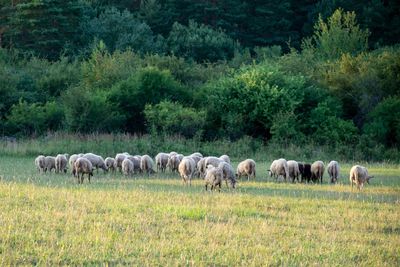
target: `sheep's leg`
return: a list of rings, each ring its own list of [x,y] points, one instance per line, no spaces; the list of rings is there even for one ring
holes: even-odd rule
[[[206,183],[205,187],[206,193],[208,189],[208,185]]]

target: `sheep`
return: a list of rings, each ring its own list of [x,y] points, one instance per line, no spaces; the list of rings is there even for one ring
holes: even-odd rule
[[[171,157],[177,155],[178,155],[178,153],[174,151],[173,151],[169,153],[169,157]]]
[[[353,184],[355,184],[360,191],[363,187],[365,182],[367,182],[369,185],[369,180],[373,178],[375,176],[369,176],[367,168],[364,167],[359,165],[356,165],[351,168],[350,173],[349,179],[353,190]]]
[[[161,172],[165,172],[169,157],[169,154],[165,153],[158,153],[155,158],[156,163],[157,171],[161,170]]]
[[[286,182],[289,176],[289,170],[287,162],[285,159],[281,158],[282,159],[274,160],[272,163],[269,170],[268,171],[270,175],[270,177],[274,177],[276,181],[279,177],[279,176],[283,176],[283,177]]]
[[[236,187],[236,179],[234,171],[231,165],[226,162],[222,162],[217,166],[222,170],[223,174],[223,179],[225,180],[227,187],[229,187],[228,183],[229,181],[229,183],[233,189]]]
[[[130,155],[125,158],[128,159],[133,163],[133,173],[139,173],[143,172],[141,170],[140,164],[141,160],[142,157],[137,155],[136,156],[132,156]]]
[[[132,161],[128,158],[125,158],[122,163],[122,171],[125,176],[127,176],[131,175],[134,171],[134,165]]]
[[[67,154],[58,154],[55,159],[55,171],[56,173],[64,171],[62,172],[66,173],[67,171],[67,165],[68,161],[67,158]]]
[[[210,156],[211,157],[206,157],[204,163],[205,166],[211,165],[215,167],[218,167],[219,163],[224,161],[221,159],[216,157]]]
[[[203,178],[205,177],[205,167],[204,163],[206,158],[201,158],[197,164],[197,175],[200,179],[200,177]]]
[[[211,191],[217,187],[218,185],[219,187],[219,191],[221,190],[221,186],[223,178],[223,173],[222,169],[218,167],[214,167],[213,165],[208,165],[206,169],[205,182],[205,190],[207,191],[209,184],[211,187]]]
[[[46,173],[48,169],[51,172],[52,169],[55,169],[55,157],[51,156],[46,156],[45,159],[45,171]]]
[[[189,156],[193,157],[194,156],[201,158],[203,158],[203,155],[201,153],[197,152],[194,153],[193,153]]]
[[[248,180],[250,180],[251,175],[255,180],[256,176],[256,164],[254,160],[250,159],[246,159],[238,164],[236,172],[236,178],[241,178],[241,176],[246,175]]]
[[[141,158],[140,164],[140,168],[142,172],[147,172],[148,175],[156,172],[153,169],[154,163],[151,157],[147,155],[143,155]]]
[[[323,179],[323,175],[325,168],[324,163],[321,161],[315,161],[311,166],[311,178],[314,182],[319,180],[322,185]]]
[[[83,156],[85,154],[80,153],[82,154],[74,154],[69,157],[69,164],[71,169],[71,173],[75,176],[75,172],[76,174],[75,170],[74,165],[75,162],[78,158]]]
[[[116,171],[114,164],[115,166],[115,159],[110,157],[108,157],[105,159],[105,163],[107,170],[112,170],[110,171],[115,172],[115,169]]]
[[[96,167],[96,169],[101,168],[105,173],[107,170],[107,168],[104,160],[101,156],[91,153],[87,153],[83,155],[83,157],[88,159],[92,164],[93,167]]]
[[[45,156],[41,155],[39,155],[35,160],[35,165],[39,173],[42,172],[42,174],[45,170]]]
[[[288,161],[287,162],[289,174],[290,179],[291,177],[293,184],[295,180],[299,181],[300,172],[299,167],[298,161],[290,160]]]
[[[178,171],[178,167],[181,160],[179,155],[178,154],[171,156],[168,160],[167,165],[171,171],[171,172],[175,172]]]
[[[311,164],[305,163],[298,163],[299,165],[299,170],[301,174],[301,182],[305,181],[310,182],[311,178]]]
[[[84,174],[87,174],[88,176],[89,184],[91,176],[93,176],[93,168],[92,164],[89,159],[83,157],[79,157],[75,162],[74,164],[74,168],[76,172],[78,180],[78,183],[83,183],[84,178]],[[81,174],[81,177],[79,177],[79,174]]]
[[[330,162],[327,167],[327,171],[330,177],[331,181],[331,183],[336,183],[339,177],[340,168],[338,162],[336,161],[330,161]]]
[[[231,164],[231,163],[230,159],[228,155],[223,155],[219,157],[219,159],[224,161],[229,164]]]
[[[180,162],[178,167],[178,171],[181,177],[184,184],[188,184],[186,183],[189,182],[189,186],[191,186],[191,180],[195,171],[195,169],[196,165],[194,160],[190,157],[184,157]]]
[[[122,171],[122,161],[130,154],[126,153],[119,153],[117,154],[116,154],[115,158],[114,167],[115,169],[120,171],[121,173]]]

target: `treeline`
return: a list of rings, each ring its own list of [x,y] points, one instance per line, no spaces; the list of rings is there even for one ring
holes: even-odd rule
[[[273,4],[240,2],[245,6],[229,4],[224,1],[149,1],[85,1],[41,1],[7,3],[1,10],[0,91],[0,135],[38,136],[55,131],[78,133],[119,133],[123,132],[177,135],[196,140],[213,140],[217,139],[238,140],[249,136],[270,144],[332,147],[338,153],[357,149],[358,158],[369,160],[399,159],[400,129],[400,48],[390,21],[398,18],[398,13],[391,12],[398,6],[396,1],[367,1],[370,5],[364,9],[351,1],[342,2],[344,7],[349,6],[360,11],[361,16],[356,17],[356,13],[338,9],[328,15],[324,14],[341,1],[324,1],[295,6],[290,0]],[[266,13],[281,19],[290,18],[286,34],[277,25],[271,26]],[[244,23],[221,23],[232,12],[239,12],[240,6],[244,12],[237,19]],[[378,25],[366,26],[377,12],[386,16]],[[246,17],[255,20],[262,9],[265,14],[250,25],[259,29],[246,28]],[[277,8],[292,15],[278,16]],[[230,30],[227,25],[234,26],[246,33]],[[311,16],[316,9],[322,16]],[[193,10],[203,10],[202,17]],[[215,5],[213,12],[208,5]],[[296,35],[293,27],[298,28]],[[387,32],[377,30],[385,28]]]

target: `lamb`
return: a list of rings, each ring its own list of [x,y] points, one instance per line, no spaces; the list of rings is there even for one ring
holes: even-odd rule
[[[67,158],[67,154],[58,154],[55,159],[55,171],[56,173],[64,171],[62,172],[66,173],[67,171],[67,165],[68,161]]]
[[[279,177],[279,176],[283,176],[283,177],[286,182],[289,176],[289,170],[287,162],[285,159],[281,158],[282,159],[274,160],[272,163],[269,170],[270,177],[274,177],[276,181]]]
[[[311,178],[314,182],[320,180],[321,185],[323,181],[323,175],[325,168],[324,163],[321,161],[315,161],[311,166]]]
[[[45,159],[45,167],[44,169],[46,173],[47,171],[48,169],[51,172],[52,169],[55,169],[55,157],[51,156],[46,156]]]
[[[353,190],[353,184],[355,184],[359,190],[361,190],[366,182],[369,184],[369,180],[373,178],[375,176],[369,176],[367,168],[364,167],[359,165],[356,165],[351,168],[350,173],[349,179]]]
[[[236,176],[237,178],[241,178],[241,176],[246,175],[248,180],[250,180],[251,175],[255,180],[256,176],[256,164],[254,160],[250,159],[246,159],[238,164],[236,172]]]
[[[147,172],[148,175],[156,172],[153,169],[154,162],[153,161],[151,157],[147,155],[144,155],[141,157],[140,168],[142,172]]]
[[[127,176],[132,175],[132,174],[134,171],[134,165],[132,161],[129,158],[125,158],[122,163],[122,171],[125,176]]]
[[[104,160],[101,156],[91,153],[87,153],[83,155],[83,157],[88,159],[92,164],[93,167],[96,167],[96,169],[101,168],[105,173],[107,170],[107,168]]]
[[[178,167],[178,171],[181,177],[184,184],[188,184],[186,183],[189,182],[189,186],[191,186],[191,180],[195,171],[195,169],[196,165],[194,160],[190,157],[184,157],[180,162]]]
[[[290,160],[288,161],[287,162],[289,174],[290,179],[291,177],[293,184],[295,180],[299,181],[300,172],[299,167],[298,161]]]
[[[42,174],[45,170],[45,156],[41,155],[39,155],[35,160],[35,165],[39,173],[42,172]]]
[[[156,163],[157,171],[162,170],[160,171],[165,172],[166,167],[168,162],[169,156],[169,154],[165,153],[158,153],[155,158]]]
[[[91,176],[93,176],[93,168],[92,164],[89,160],[89,159],[82,157],[81,157],[77,159],[74,164],[74,169],[76,172],[78,180],[78,183],[83,183],[84,178],[84,174],[87,174],[88,176],[89,184]],[[81,174],[81,177],[78,176]]]
[[[338,181],[340,169],[339,165],[337,161],[330,161],[330,162],[327,167],[327,171],[330,177],[331,181],[331,183],[336,183]]]
[[[115,159],[110,157],[108,157],[105,159],[105,163],[107,170],[112,170],[110,171],[115,172],[115,170],[116,170],[114,165],[115,163]]]
[[[223,179],[225,180],[227,187],[229,187],[228,182],[233,189],[236,187],[236,179],[234,171],[231,165],[226,162],[222,162],[217,166],[222,170],[223,174]]]
[[[221,186],[223,178],[223,172],[221,168],[215,167],[212,165],[208,165],[206,170],[205,181],[205,188],[206,192],[208,189],[208,185],[212,186],[211,187],[211,191],[217,187],[218,185],[219,187],[219,191],[221,190]]]
[[[121,173],[122,171],[122,161],[130,154],[124,153],[119,153],[117,154],[116,154],[115,158],[114,167],[115,169],[120,171]]]
[[[219,159],[224,161],[229,164],[231,164],[231,163],[230,159],[228,155],[223,155],[219,157]]]

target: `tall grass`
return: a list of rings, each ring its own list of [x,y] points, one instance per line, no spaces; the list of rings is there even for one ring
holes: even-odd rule
[[[198,151],[205,155],[217,155],[228,154],[232,159],[237,160],[250,157],[256,160],[269,161],[276,158],[284,157],[288,159],[303,160],[321,160],[328,161],[332,159],[347,161],[358,161],[363,160],[362,153],[353,148],[345,147],[335,147],[319,146],[311,143],[304,145],[271,143],[266,144],[260,140],[248,137],[245,137],[233,142],[226,140],[202,141],[196,138],[188,139],[178,136],[173,136],[158,134],[141,135],[119,134],[85,134],[51,133],[44,136],[36,138],[32,138],[20,139],[15,142],[5,141],[0,141],[0,155],[19,156],[33,156],[41,154],[50,155],[54,155],[60,153],[74,153],[91,152],[106,156],[112,156],[120,152],[128,152],[132,154],[148,154],[153,156],[162,151],[166,152],[173,151],[177,151],[184,154],[189,154]],[[390,162],[395,163],[400,162],[400,158]]]

